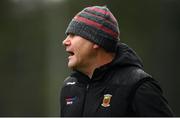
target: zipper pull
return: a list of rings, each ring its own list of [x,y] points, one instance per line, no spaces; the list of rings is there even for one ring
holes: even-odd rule
[[[87,92],[89,88],[89,84],[87,84],[86,88]]]

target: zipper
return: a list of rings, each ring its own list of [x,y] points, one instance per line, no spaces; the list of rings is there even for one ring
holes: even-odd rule
[[[82,111],[81,116],[84,116],[85,106],[86,101],[87,93],[89,90],[89,84],[87,84],[85,90],[84,98],[83,103]]]
[[[88,92],[89,88],[89,84],[87,84],[86,88],[86,92]]]

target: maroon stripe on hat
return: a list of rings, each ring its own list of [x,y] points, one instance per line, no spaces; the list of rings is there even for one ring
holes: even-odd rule
[[[86,11],[83,12],[86,14],[88,14],[95,17],[105,20],[105,22],[106,22],[114,26],[115,27],[117,26],[108,20],[103,18],[105,17],[95,15],[95,14],[90,13]]]
[[[107,11],[99,8],[93,7],[94,8],[89,8],[85,10],[84,11],[94,14],[98,16],[104,17],[104,15],[109,15],[110,17],[110,19],[109,19],[111,22],[116,24],[117,20],[115,18],[110,12],[111,11]]]
[[[108,11],[95,7],[90,7],[89,9],[93,11],[95,11],[105,15]]]
[[[98,23],[85,18],[80,16],[75,16],[74,19],[75,20],[78,22],[79,21],[84,23],[90,26],[97,27],[99,29],[100,29],[105,32],[112,36],[112,37],[117,38],[118,35],[119,34],[109,29]]]

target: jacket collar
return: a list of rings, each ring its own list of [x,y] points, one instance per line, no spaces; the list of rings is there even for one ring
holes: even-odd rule
[[[95,69],[93,73],[92,78],[89,78],[88,76],[81,72],[77,70],[73,71],[73,74],[72,72],[71,77],[73,77],[77,78],[78,82],[87,84],[93,82],[98,81],[104,78],[105,75],[110,68],[112,62],[109,63],[104,65],[100,67]]]

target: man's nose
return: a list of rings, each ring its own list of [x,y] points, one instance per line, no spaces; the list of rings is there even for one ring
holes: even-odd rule
[[[69,37],[68,37],[61,43],[65,46],[69,46],[71,43]]]

